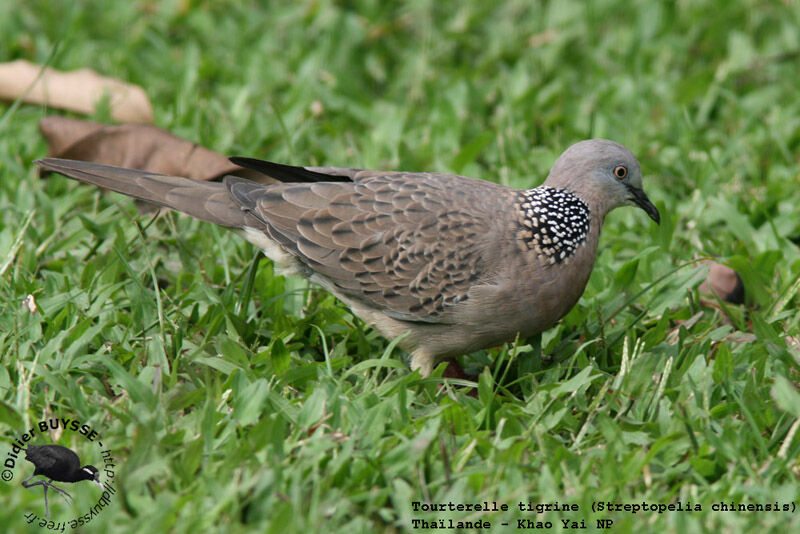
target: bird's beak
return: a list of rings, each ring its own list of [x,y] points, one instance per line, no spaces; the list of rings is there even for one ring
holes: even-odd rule
[[[660,225],[660,215],[658,210],[655,206],[649,199],[643,190],[638,188],[628,187],[629,191],[632,195],[631,199],[634,203],[645,211],[651,219]]]
[[[101,480],[93,480],[93,481],[99,488],[103,489],[103,484],[99,481]]]

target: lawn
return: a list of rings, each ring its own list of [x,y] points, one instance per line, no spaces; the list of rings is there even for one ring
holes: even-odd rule
[[[14,440],[44,419],[73,418],[97,431],[112,459],[114,494],[83,532],[397,532],[483,521],[498,533],[535,525],[553,531],[606,524],[612,532],[800,532],[799,514],[782,510],[800,503],[800,313],[800,92],[800,6],[794,2],[468,1],[249,2],[198,0],[16,2],[0,0],[0,61],[25,59],[68,70],[86,67],[145,87],[153,103],[156,125],[222,153],[296,164],[453,172],[527,189],[541,183],[556,157],[574,141],[600,136],[626,144],[642,163],[645,189],[663,214],[660,227],[636,209],[617,209],[606,220],[595,269],[581,302],[539,340],[525,340],[463,358],[475,381],[449,382],[408,372],[401,352],[362,323],[331,295],[300,280],[280,277],[254,247],[228,231],[176,214],[140,215],[131,200],[56,176],[40,180],[31,161],[47,153],[37,122],[63,112],[39,106],[0,104],[0,452],[6,462]],[[46,531],[24,515],[43,512],[42,493],[18,486],[33,468],[19,457],[10,482],[0,482],[0,522],[10,532]],[[723,303],[698,291],[708,269],[694,261],[710,256],[737,269],[746,285],[745,305]],[[55,522],[84,514],[100,497],[96,486],[68,485],[75,506],[51,492],[50,509]],[[97,464],[104,461],[85,434],[61,427],[35,439],[72,446]],[[720,511],[720,506],[777,505],[780,511]],[[90,119],[108,121],[108,109],[101,105]],[[36,314],[21,305],[29,294],[36,300]]]

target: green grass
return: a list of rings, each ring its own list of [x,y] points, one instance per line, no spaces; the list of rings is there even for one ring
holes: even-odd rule
[[[0,429],[6,442],[48,416],[72,416],[97,427],[118,461],[113,503],[84,530],[118,532],[362,532],[410,530],[412,519],[488,520],[502,533],[501,522],[577,520],[614,519],[613,532],[791,531],[800,527],[796,512],[712,512],[713,503],[798,503],[800,401],[797,341],[800,263],[800,99],[800,10],[794,2],[459,2],[416,1],[401,5],[381,1],[270,3],[222,1],[0,2],[0,62],[21,58],[44,63],[58,44],[52,65],[61,69],[88,67],[144,86],[153,101],[157,125],[223,153],[294,163],[455,172],[525,188],[539,184],[562,149],[581,139],[604,136],[626,144],[642,161],[646,189],[663,214],[660,228],[635,209],[617,210],[607,218],[594,273],[579,305],[542,339],[544,360],[526,343],[471,355],[464,363],[478,374],[476,399],[464,388],[408,373],[401,354],[326,293],[299,281],[273,276],[272,264],[232,233],[171,213],[157,219],[138,215],[131,201],[58,177],[37,179],[31,161],[47,153],[36,123],[57,111],[29,105],[0,107],[0,213]],[[747,305],[710,305],[696,290],[705,272],[690,261],[707,256],[720,257],[740,271],[747,289]],[[22,514],[42,509],[41,493],[18,487],[31,465],[20,461],[13,483],[0,483],[0,522],[10,532],[31,532]],[[592,501],[701,504],[698,512],[591,512]],[[413,512],[411,501],[468,503],[485,501],[511,504],[508,513]],[[69,518],[92,504],[97,490],[76,484],[74,511],[50,494],[54,518]],[[519,512],[519,502],[579,504],[580,512]],[[88,450],[79,434],[66,432],[51,439]],[[32,315],[19,306],[30,293],[41,311]]]

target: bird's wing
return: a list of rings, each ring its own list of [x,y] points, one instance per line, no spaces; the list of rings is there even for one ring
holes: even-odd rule
[[[248,213],[262,222],[268,235],[326,281],[329,288],[398,319],[419,322],[443,322],[446,308],[467,299],[471,287],[487,276],[485,244],[492,239],[493,220],[506,189],[493,183],[448,175],[428,173],[393,173],[360,171],[353,173],[354,182],[285,183],[265,186],[234,177],[226,177],[225,182],[234,200]]]
[[[79,458],[76,453],[69,448],[57,445],[46,446],[29,447],[30,451],[26,453],[26,458],[34,463],[39,470],[46,470],[53,467],[58,463],[67,461],[79,466]]]

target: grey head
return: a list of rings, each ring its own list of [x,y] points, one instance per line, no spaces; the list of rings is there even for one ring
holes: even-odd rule
[[[640,164],[634,155],[623,145],[606,139],[591,139],[576,143],[565,150],[555,163],[544,185],[551,187],[569,190],[588,204],[590,210],[602,217],[615,208],[628,205],[641,207],[655,223],[660,223],[660,214],[643,190]]]

